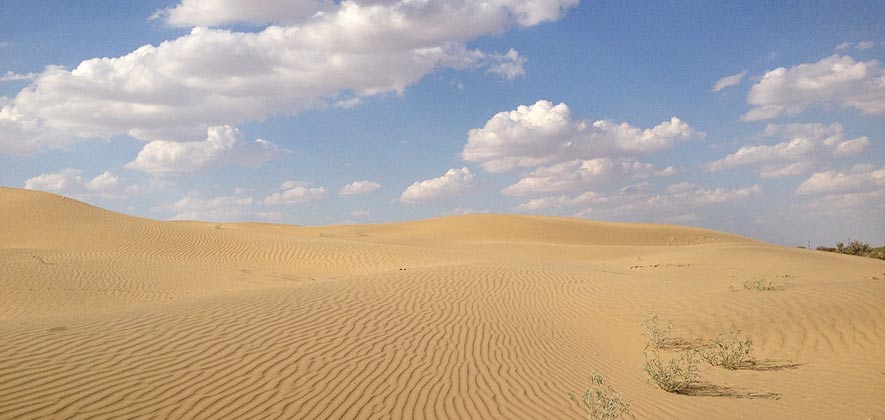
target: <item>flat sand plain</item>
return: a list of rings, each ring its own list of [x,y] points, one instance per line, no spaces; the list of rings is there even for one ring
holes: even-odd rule
[[[680,226],[607,223],[561,218],[502,215],[473,215],[393,224],[308,227],[248,223],[159,222],[111,212],[54,194],[0,187],[0,418],[365,419],[576,419],[586,418],[567,393],[584,391],[590,372],[599,372],[630,401],[637,419],[885,419],[885,263],[877,260],[776,246],[729,234]],[[754,340],[755,367],[732,371],[702,364],[701,384],[684,396],[658,390],[643,373],[643,322],[652,310],[674,324],[674,336],[690,342],[709,340],[733,323]],[[782,285],[781,291],[741,290],[741,282],[756,278]]]

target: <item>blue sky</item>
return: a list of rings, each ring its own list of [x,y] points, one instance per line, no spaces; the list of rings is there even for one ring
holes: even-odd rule
[[[880,244],[885,236],[885,20],[885,9],[875,2],[744,2],[727,6],[708,2],[597,2],[558,0],[463,2],[284,0],[255,3],[224,0],[173,0],[134,2],[5,1],[0,24],[0,184],[56,192],[113,210],[158,219],[243,220],[301,224],[374,223],[485,211],[572,216],[603,220],[675,223],[720,229],[787,245],[826,244],[851,238]]]

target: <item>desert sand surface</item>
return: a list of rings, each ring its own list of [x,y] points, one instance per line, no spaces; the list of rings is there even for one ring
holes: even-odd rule
[[[246,223],[163,222],[122,215],[49,193],[0,187],[0,419],[72,418],[299,419],[578,419],[587,417],[567,393],[584,391],[590,372],[599,372],[631,402],[634,416],[643,419],[885,419],[885,264],[877,260],[776,246],[721,232],[679,226],[606,223],[574,219],[504,215],[472,215],[393,224],[307,227]],[[653,310],[675,326],[673,335],[688,342],[710,340],[733,323],[753,340],[757,366],[733,371],[701,364],[702,385],[684,395],[660,391],[643,373],[643,322]],[[769,280],[783,286],[777,291],[729,290],[752,278]]]

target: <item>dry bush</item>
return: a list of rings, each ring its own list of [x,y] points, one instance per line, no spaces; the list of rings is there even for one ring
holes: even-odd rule
[[[663,390],[676,393],[684,390],[693,384],[697,383],[699,379],[699,369],[696,351],[685,351],[681,352],[679,357],[671,359],[665,363],[661,360],[658,350],[645,351],[645,361],[643,370],[658,387]]]
[[[774,283],[764,278],[758,279],[754,278],[751,280],[745,280],[742,284],[743,289],[747,290],[758,291],[774,291],[782,289],[782,286]]]
[[[751,353],[753,342],[749,337],[740,338],[740,330],[732,322],[728,331],[716,337],[707,348],[701,351],[701,357],[712,366],[721,366],[732,370],[752,364],[755,360]]]
[[[644,330],[643,334],[648,341],[648,346],[657,349],[663,348],[672,340],[671,336],[672,332],[672,323],[667,320],[666,325],[659,314],[653,312],[650,318],[643,322]]]
[[[625,400],[622,395],[614,390],[611,386],[607,384],[603,376],[595,372],[591,375],[587,389],[579,400],[576,394],[572,393],[569,396],[572,400],[582,405],[586,412],[589,420],[614,420],[624,415],[630,415],[630,402]]]

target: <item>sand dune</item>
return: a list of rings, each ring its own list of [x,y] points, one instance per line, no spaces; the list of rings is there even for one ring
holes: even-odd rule
[[[582,391],[591,372],[598,371],[632,402],[635,416],[642,419],[722,418],[885,419],[885,263],[870,259],[780,247],[729,234],[681,226],[605,223],[559,218],[499,215],[476,215],[380,225],[305,227],[244,223],[161,222],[122,215],[46,193],[0,187],[0,418],[421,419],[579,419],[583,411],[566,397],[569,391]],[[656,388],[643,374],[643,321],[653,309],[675,324],[677,336],[687,340],[711,339],[733,322],[754,339],[757,368],[733,371],[703,365],[700,378],[707,384],[692,395],[669,394]],[[729,286],[750,278],[765,278],[784,286],[779,292],[729,291]]]

